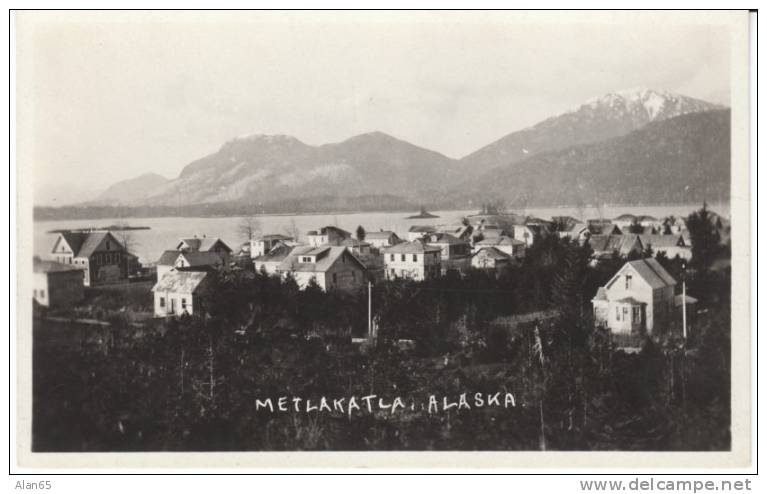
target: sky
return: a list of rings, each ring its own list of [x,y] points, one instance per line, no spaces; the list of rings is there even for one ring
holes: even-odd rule
[[[31,123],[18,131],[33,144],[28,155],[34,170],[35,204],[61,204],[87,199],[117,181],[152,172],[174,179],[187,163],[214,152],[232,137],[254,134],[287,134],[314,145],[340,141],[365,132],[380,131],[458,159],[507,134],[576,107],[588,99],[622,89],[638,87],[662,89],[726,105],[730,99],[729,35],[726,27],[681,17],[671,12],[662,20],[629,13],[604,16],[536,14],[398,13],[152,13],[57,14],[29,13],[17,20],[17,114],[24,113]]]

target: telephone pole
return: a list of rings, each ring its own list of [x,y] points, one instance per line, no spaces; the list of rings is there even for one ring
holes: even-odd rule
[[[372,314],[372,283],[368,280],[368,339],[371,340],[373,339]]]
[[[684,341],[687,339],[686,314],[686,263],[682,263],[682,302],[683,336]]]

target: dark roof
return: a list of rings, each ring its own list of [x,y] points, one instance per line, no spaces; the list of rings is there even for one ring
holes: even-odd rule
[[[82,245],[85,241],[89,234],[90,233],[84,232],[62,232],[60,234],[71,248],[73,252],[75,257],[76,257]]]
[[[660,264],[655,258],[646,258],[629,262],[628,264],[633,267],[646,282],[654,288],[658,288],[676,285],[676,281]]]
[[[67,272],[72,271],[83,271],[80,267],[75,266],[47,260],[41,260],[37,258],[33,258],[33,271],[36,273]]]
[[[485,238],[480,241],[475,243],[475,245],[480,246],[484,246],[511,245],[525,245],[525,241],[518,240],[508,236],[503,235],[499,236],[494,236],[490,238]]]
[[[639,236],[634,234],[627,234],[623,235],[592,235],[588,241],[590,246],[596,254],[601,253],[617,251],[621,254],[624,255],[628,254],[635,241]],[[640,240],[640,248],[641,246],[641,238]]]
[[[73,253],[73,257],[90,257],[98,247],[104,239],[108,237],[115,242],[116,247],[115,251],[120,251],[124,250],[122,244],[108,231],[93,231],[91,232],[61,232],[60,235],[65,239],[67,243],[72,249]]]
[[[335,226],[330,225],[322,227],[318,230],[312,230],[308,232],[308,235],[327,235],[329,231],[334,231],[343,237],[350,237],[351,233]]]
[[[425,239],[426,242],[430,244],[448,244],[452,245],[457,244],[468,244],[465,240],[460,239],[448,233],[433,233],[428,235]]]
[[[419,241],[415,241],[411,242],[405,242],[383,249],[383,253],[401,254],[435,252],[441,252],[441,248],[427,245]]]
[[[294,248],[283,243],[279,243],[273,247],[270,251],[262,255],[255,258],[254,261],[261,262],[280,262],[284,260],[291,252]]]
[[[224,242],[220,238],[212,237],[195,237],[191,238],[185,238],[181,239],[181,242],[186,243],[190,249],[199,251],[203,252],[207,252],[211,248],[217,243],[221,243],[225,250],[232,252],[232,249]],[[182,246],[180,242],[178,247]]]
[[[341,242],[341,245],[351,247],[363,247],[365,246],[370,247],[371,245],[369,242],[362,240],[352,238],[348,238]]]
[[[512,256],[496,248],[497,247],[485,247],[481,248],[478,252],[473,255],[477,256],[483,253],[486,257],[498,260],[510,260]]]
[[[292,252],[284,259],[278,268],[281,271],[304,272],[324,272],[331,268],[339,258],[345,255],[358,264],[362,269],[366,269],[364,264],[344,247],[340,246],[325,246],[314,248],[307,246],[295,247]],[[312,263],[299,262],[299,256],[317,256],[316,262]]]
[[[681,247],[686,246],[682,234],[673,234],[671,235],[640,235],[640,238],[644,246],[650,246],[654,248]]]
[[[365,239],[378,239],[387,240],[393,236],[398,236],[393,231],[387,230],[382,231],[378,231],[366,232]]]
[[[637,217],[637,221],[641,222],[642,221],[658,221],[658,219],[652,216],[648,215],[641,215]]]
[[[192,251],[190,252],[183,252],[181,253],[188,262],[190,266],[207,266],[219,264],[223,262],[220,256],[214,252],[198,252]]]
[[[181,251],[177,250],[165,250],[159,259],[156,264],[164,266],[172,266],[177,259]]]

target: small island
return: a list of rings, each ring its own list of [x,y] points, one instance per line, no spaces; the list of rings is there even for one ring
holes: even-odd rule
[[[406,219],[422,219],[435,218],[439,218],[439,216],[430,213],[426,211],[425,207],[421,207],[419,214],[415,215],[408,216]]]

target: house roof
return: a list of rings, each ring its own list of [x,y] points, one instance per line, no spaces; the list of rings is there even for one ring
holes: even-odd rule
[[[366,232],[365,237],[366,240],[370,239],[381,240],[388,240],[392,236],[397,236],[393,231],[386,230],[384,231],[380,231]]]
[[[598,301],[602,300],[606,301],[607,299],[607,293],[605,287],[599,287],[595,296],[593,300]]]
[[[75,257],[76,257],[82,245],[85,241],[89,234],[90,233],[84,232],[61,232],[59,237],[63,238],[72,250]]]
[[[638,236],[633,234],[626,234],[624,235],[592,235],[589,239],[589,244],[596,254],[605,253],[616,251],[623,255],[628,254]],[[640,240],[640,248],[641,246],[641,238]]]
[[[191,267],[200,266],[209,266],[219,264],[223,262],[220,256],[214,252],[198,252],[193,251],[189,252],[182,252],[180,253],[189,264]]]
[[[513,245],[525,245],[525,242],[517,239],[512,238],[507,236],[502,235],[496,237],[486,238],[474,244],[480,246],[484,246]]]
[[[648,246],[648,245],[654,248],[681,247],[686,246],[682,234],[673,234],[671,235],[639,235],[643,245]]]
[[[655,258],[646,258],[628,262],[616,273],[606,286],[611,285],[624,270],[628,266],[632,267],[637,274],[644,279],[649,286],[654,289],[668,287],[672,287],[676,285],[676,281],[660,264]]]
[[[191,238],[182,238],[181,241],[189,246],[189,248],[193,250],[197,250],[202,252],[206,252],[216,244],[220,242],[221,244],[227,251],[232,252],[232,249],[224,242],[220,238],[212,237],[195,237]],[[178,247],[182,246],[180,242]]]
[[[120,251],[124,250],[122,244],[108,231],[94,231],[90,232],[61,232],[60,234],[71,248],[73,252],[73,257],[88,257],[92,255],[105,238],[110,238],[116,245],[115,251]]]
[[[264,254],[255,258],[254,261],[261,262],[280,262],[284,260],[291,252],[295,247],[290,246],[280,242],[271,249],[271,250]]]
[[[81,247],[77,257],[89,257],[107,237],[109,237],[119,244],[115,238],[108,232],[91,232],[87,237]],[[122,247],[120,244],[120,248]]]
[[[641,215],[637,217],[637,221],[641,222],[642,221],[659,221],[657,220],[659,219],[649,215]]]
[[[674,302],[676,307],[681,307],[683,303],[683,296],[681,294],[674,296]],[[697,304],[698,303],[698,299],[697,298],[686,295],[684,299],[685,300],[687,305]]]
[[[364,264],[352,254],[344,246],[326,246],[315,248],[304,246],[294,248],[292,252],[283,260],[277,269],[280,271],[305,272],[324,272],[328,270],[344,255],[348,256],[352,261],[357,263],[362,269],[366,269]],[[299,262],[299,256],[317,256],[317,260],[313,263]]]
[[[312,230],[306,233],[309,235],[327,235],[329,231],[334,231],[339,234],[343,237],[350,237],[351,233],[335,226],[330,225],[322,227],[318,230]]]
[[[634,305],[643,305],[644,303],[634,298],[629,296],[630,297],[625,297],[617,300],[614,302],[618,303]]]
[[[574,223],[571,223],[567,225],[564,231],[570,233],[580,233],[581,231],[588,230],[588,226],[584,223],[578,222]]]
[[[427,245],[419,241],[414,241],[412,242],[404,242],[384,249],[383,253],[401,254],[416,253],[437,252],[441,252],[441,248]]]
[[[169,292],[193,294],[208,275],[208,272],[192,271],[171,271],[165,275],[156,283],[152,289],[153,292]]]
[[[461,237],[465,234],[473,232],[473,227],[469,225],[457,224],[459,225],[440,225],[436,227],[436,232],[444,233],[448,233],[453,235],[457,237]]]
[[[159,259],[156,264],[159,266],[173,266],[181,253],[182,252],[178,250],[165,250]]]
[[[48,260],[42,260],[38,258],[33,258],[33,272],[38,273],[65,272],[72,271],[82,271],[81,268],[71,265]]]
[[[496,247],[491,246],[481,248],[478,252],[473,255],[477,256],[481,254],[487,257],[496,260],[507,260],[512,259],[510,255],[496,248]]]
[[[448,233],[432,233],[426,237],[426,242],[429,244],[446,244],[450,245],[463,244],[468,244],[465,240],[460,239]]]
[[[436,232],[436,227],[428,225],[414,225],[410,227],[408,231],[414,233],[432,233]]]

